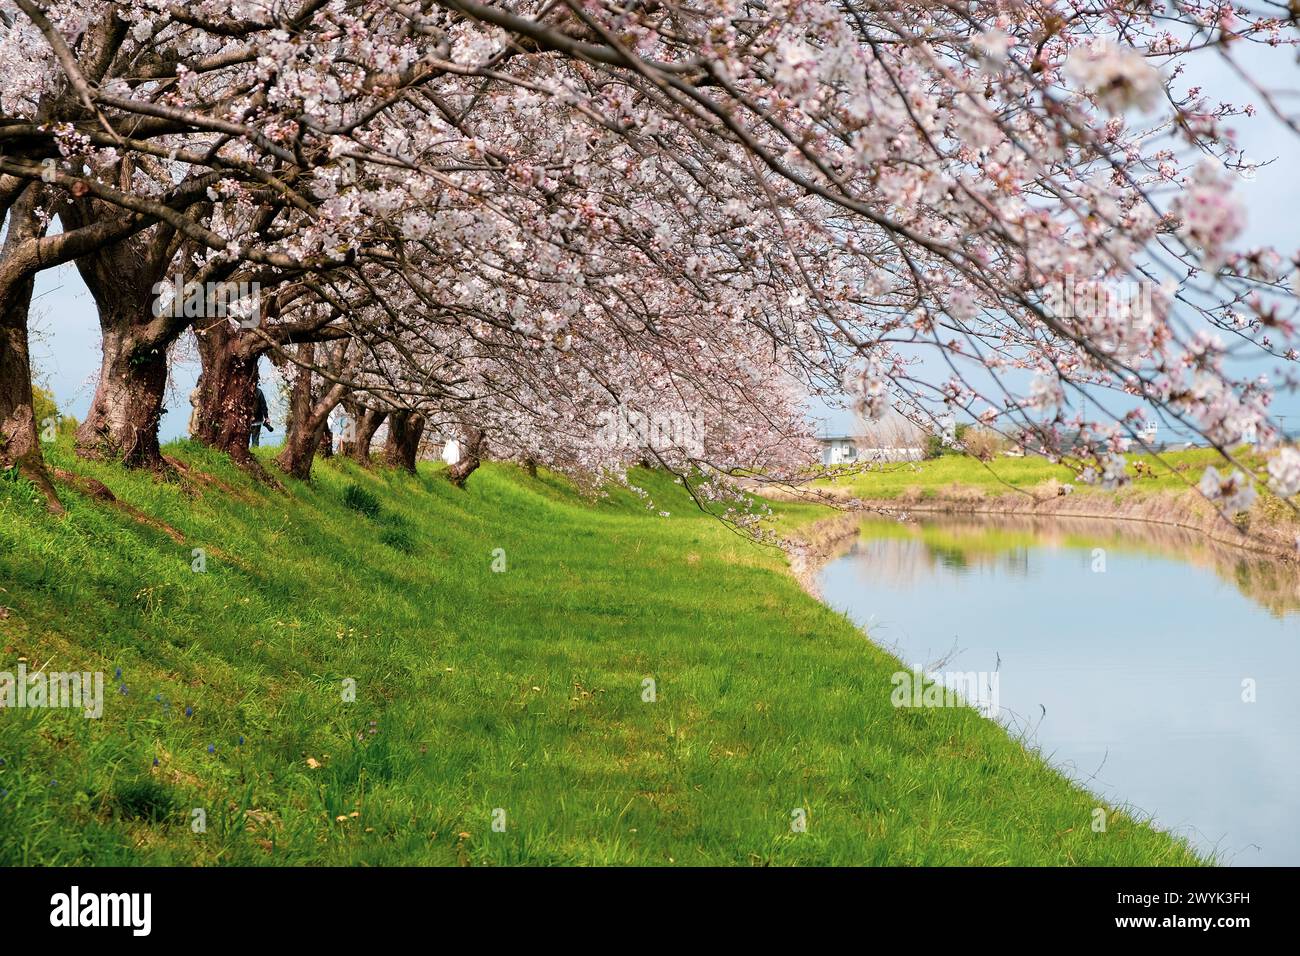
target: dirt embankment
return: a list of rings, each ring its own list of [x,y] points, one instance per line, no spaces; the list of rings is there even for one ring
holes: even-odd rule
[[[820,600],[821,596],[816,581],[817,573],[826,562],[846,549],[858,537],[862,515],[854,510],[832,516],[804,526],[786,535],[784,540],[792,574],[807,593]]]
[[[921,513],[1011,515],[1026,517],[1138,522],[1192,531],[1214,542],[1292,562],[1297,561],[1297,526],[1265,504],[1229,519],[1194,492],[1163,492],[1136,494],[1057,494],[1046,498],[1032,492],[988,496],[980,494],[858,501],[854,508],[879,513]]]

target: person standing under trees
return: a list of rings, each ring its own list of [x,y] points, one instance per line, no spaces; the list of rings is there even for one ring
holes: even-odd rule
[[[269,406],[260,385],[256,390],[255,407],[252,426],[250,430],[250,447],[259,447],[261,430],[264,425],[268,431],[273,431],[269,416]]]

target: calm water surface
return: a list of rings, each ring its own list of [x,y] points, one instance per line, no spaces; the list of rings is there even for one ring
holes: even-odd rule
[[[999,720],[1027,736],[1053,764],[1111,803],[1153,816],[1157,826],[1178,832],[1228,865],[1300,864],[1300,580],[1294,568],[1213,545],[1198,536],[1115,523],[1037,524],[1013,519],[868,522],[850,551],[829,563],[819,575],[825,601],[849,615],[908,665],[936,672],[997,672]],[[1252,681],[1255,702],[1244,702]]]

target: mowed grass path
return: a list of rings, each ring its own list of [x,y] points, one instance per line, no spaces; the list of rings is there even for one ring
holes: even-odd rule
[[[1095,798],[1068,782],[996,727],[967,709],[894,709],[889,678],[900,666],[845,620],[801,592],[777,552],[758,548],[697,511],[662,474],[637,473],[654,507],[623,489],[589,502],[558,478],[486,465],[459,491],[428,470],[414,478],[338,464],[319,464],[312,484],[289,482],[286,494],[258,487],[200,449],[182,445],[169,451],[235,489],[185,487],[74,460],[65,446],[50,451],[55,464],[101,479],[124,501],[182,532],[184,542],[66,488],[67,518],[48,518],[11,482],[0,482],[0,665],[106,671],[105,715],[97,721],[63,710],[0,710],[0,864],[1184,864],[1196,861],[1182,841],[1113,813],[1103,834],[1092,831]],[[373,516],[363,493],[343,503],[353,482],[379,501]],[[193,548],[206,548],[206,574],[192,571]],[[811,510],[783,505],[792,524],[815,516]],[[806,813],[807,832],[791,832],[794,809]],[[194,808],[205,810],[207,832],[193,832]],[[505,572],[493,572],[494,548],[504,551]],[[343,701],[346,679],[356,681],[356,701]]]

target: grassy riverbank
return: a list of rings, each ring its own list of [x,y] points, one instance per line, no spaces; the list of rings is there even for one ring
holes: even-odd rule
[[[366,472],[347,463],[319,465],[313,484],[289,482],[285,494],[253,485],[223,462],[187,445],[169,451],[191,466],[187,481],[167,483],[73,460],[66,446],[50,451],[54,465],[106,483],[118,506],[61,486],[70,514],[51,519],[9,481],[0,490],[0,669],[104,670],[108,682],[102,719],[51,709],[0,709],[0,864],[216,864],[1181,864],[1195,861],[1182,841],[1113,813],[1103,834],[1091,830],[1096,801],[969,709],[895,709],[889,702],[897,662],[800,590],[779,553],[755,547],[697,511],[662,474],[637,473],[654,506],[621,489],[592,503],[557,478],[487,465],[460,492],[428,470],[415,477]],[[820,509],[782,504],[786,527],[818,518]],[[806,813],[807,832],[791,832],[796,808]],[[195,808],[205,811],[207,832],[194,833]],[[194,572],[194,548],[204,548],[206,571]],[[355,680],[355,702],[343,701],[346,680]]]
[[[924,461],[875,465],[866,471],[833,479],[820,479],[814,485],[844,490],[860,496],[879,499],[900,497],[935,498],[976,492],[991,495],[1034,490],[1053,483],[1072,486],[1078,494],[1112,494],[1099,486],[1077,482],[1074,470],[1034,455],[1016,458],[999,456],[985,462],[968,455],[952,454]],[[1214,449],[1200,448],[1149,455],[1128,455],[1131,484],[1125,489],[1126,493],[1182,492],[1195,487],[1207,467],[1216,467],[1222,470],[1233,467]]]
[[[1267,553],[1280,558],[1295,559],[1300,538],[1300,516],[1292,506],[1271,494],[1264,483],[1257,483],[1258,498],[1248,511],[1229,515],[1220,512],[1195,489],[1208,466],[1225,474],[1236,467],[1212,449],[1192,449],[1153,455],[1128,455],[1129,482],[1117,490],[1077,481],[1072,470],[1037,456],[995,458],[986,462],[967,455],[949,455],[920,462],[886,463],[813,481],[796,495],[801,499],[824,496],[842,501],[856,500],[870,509],[888,509],[898,505],[913,511],[970,511],[1024,516],[1112,518],[1193,529],[1218,542]],[[1267,463],[1244,447],[1237,456],[1258,471]]]

